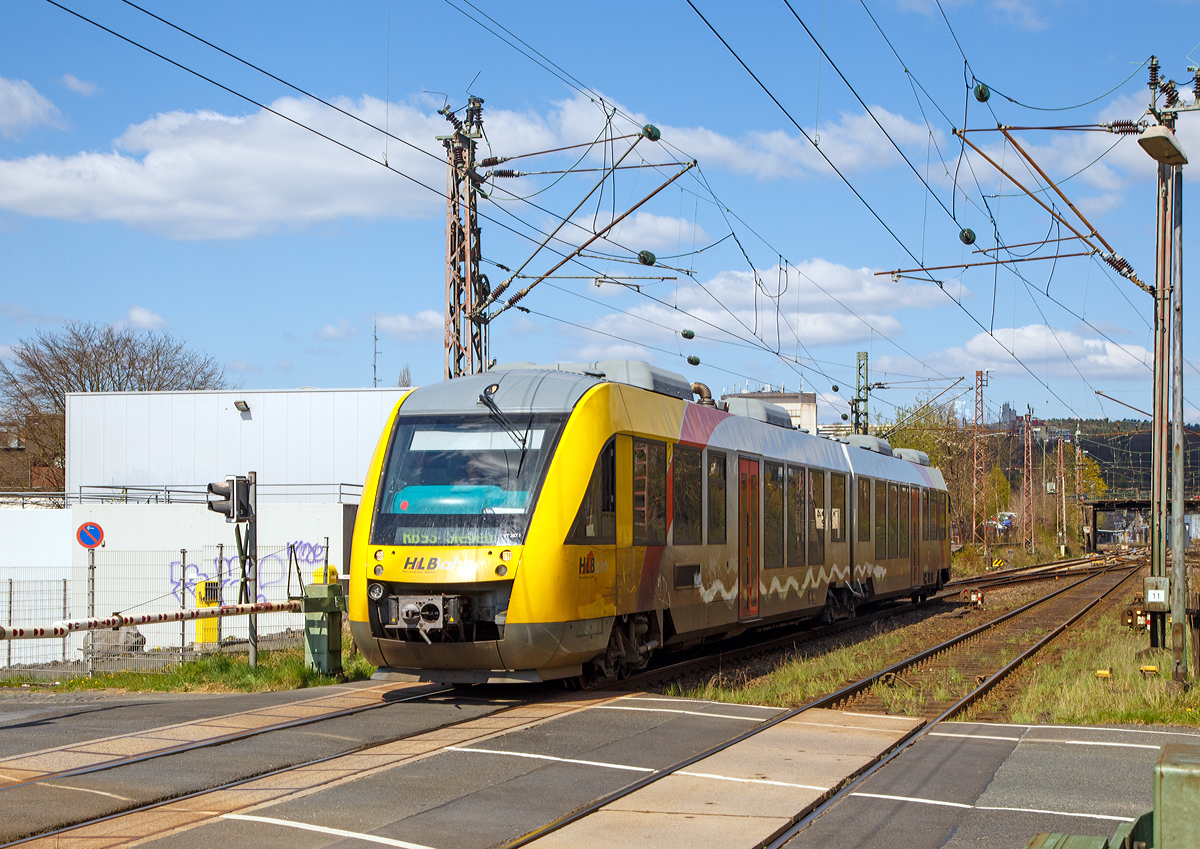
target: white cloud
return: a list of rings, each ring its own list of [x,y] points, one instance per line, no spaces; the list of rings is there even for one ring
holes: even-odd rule
[[[379,314],[377,318],[379,329],[389,336],[403,341],[437,339],[444,333],[444,320],[442,314],[433,310],[422,310],[411,316],[404,314]]]
[[[1028,372],[1006,351],[1010,351],[1040,377],[1077,378],[1080,372],[1088,379],[1123,377],[1148,377],[1147,365],[1152,362],[1152,352],[1145,347],[1134,344],[1119,345],[1101,338],[1090,338],[1071,330],[1035,324],[1017,328],[997,328],[992,337],[985,333],[976,334],[962,347],[951,348],[925,358],[930,364],[947,372],[962,368],[962,363],[972,363],[974,369],[994,369],[997,373],[1024,376]]]
[[[266,111],[231,116],[211,111],[161,113],[126,130],[108,151],[88,151],[65,156],[42,154],[0,162],[0,208],[25,215],[75,221],[113,221],[179,239],[244,238],[346,218],[416,218],[434,215],[444,207],[439,195],[444,177],[443,150],[434,137],[445,132],[446,122],[419,99],[413,103],[391,103],[389,122],[393,133],[418,145],[427,155],[396,143],[389,145],[388,164],[435,189],[429,191]],[[664,137],[712,169],[723,168],[766,180],[824,173],[828,168],[804,138],[779,131],[752,131],[736,139],[708,129],[662,127]],[[538,149],[593,140],[605,117],[598,105],[581,96],[554,104],[544,115],[492,108],[486,115],[490,145],[498,152]],[[822,141],[843,169],[876,169],[900,162],[895,152],[866,114],[847,114],[820,129]],[[308,99],[279,98],[269,107],[382,161],[381,134]],[[15,135],[39,123],[57,123],[58,111],[26,83],[1,81],[24,106],[6,109],[0,88],[0,116],[15,115],[0,131]],[[679,221],[643,211],[628,224],[656,244],[671,246],[679,241]],[[897,114],[873,106],[873,111],[903,147],[924,143],[927,129]],[[339,108],[381,127],[386,104],[376,97],[334,99]],[[642,140],[638,153],[657,161],[677,155],[673,151]],[[535,177],[502,184],[515,192]]]
[[[1049,25],[1045,20],[1038,16],[1029,3],[1024,0],[994,0],[993,7],[1006,15],[1009,20],[1021,28],[1028,30],[1043,30]]]
[[[937,287],[875,274],[871,268],[854,269],[822,259],[814,259],[788,269],[786,277],[777,267],[759,271],[759,287],[750,271],[724,271],[699,284],[683,279],[669,297],[678,307],[638,299],[629,310],[602,315],[587,322],[588,330],[566,327],[562,331],[579,342],[570,357],[589,361],[609,357],[640,358],[651,356],[646,346],[699,354],[706,363],[733,350],[723,343],[744,342],[754,334],[762,347],[805,358],[805,349],[823,345],[862,342],[880,333],[892,338],[903,333],[903,326],[892,313],[903,308],[926,309],[941,305],[947,298]],[[684,328],[694,330],[697,339],[685,343],[677,333]],[[778,301],[771,296],[782,290]]]
[[[236,117],[206,111],[165,113],[129,128],[108,152],[83,152],[63,157],[42,154],[0,162],[0,206],[27,215],[77,221],[113,220],[180,239],[241,238],[343,218],[416,217],[431,214],[443,204],[437,195],[264,111]],[[408,148],[393,146],[389,158],[392,166],[437,188],[445,172],[434,136],[445,124],[408,106],[392,104],[391,125],[396,134],[423,142],[435,157],[426,157]],[[312,102],[286,98],[274,102],[271,107],[361,150],[374,152],[382,147],[379,134]],[[366,96],[357,101],[337,100],[345,110],[382,124],[384,102]]]
[[[627,246],[635,250],[673,251],[677,248],[689,251],[694,241],[699,248],[709,242],[709,236],[702,227],[686,219],[640,211],[618,223],[601,241]],[[613,217],[610,211],[594,217],[586,216],[573,219],[583,230],[594,232],[607,225]]]
[[[358,330],[354,325],[350,324],[347,320],[339,318],[336,326],[332,324],[327,324],[321,329],[314,333],[315,338],[333,340],[340,340],[348,338],[357,334]]]
[[[61,114],[55,105],[42,95],[29,83],[23,80],[11,80],[0,77],[0,136],[15,140],[22,138],[28,131],[40,125],[62,128],[63,124]]]
[[[127,317],[123,323],[130,327],[137,329],[150,330],[161,329],[167,327],[169,323],[161,316],[143,308],[135,305],[128,312]]]
[[[288,361],[284,360],[279,360],[275,366],[276,370],[281,371],[291,371],[294,367],[292,363]]]
[[[9,302],[0,304],[0,314],[17,323],[60,323],[63,319],[59,316],[52,314],[37,314],[25,307],[15,303]]]
[[[98,89],[97,83],[81,80],[76,77],[73,74],[67,73],[61,78],[64,85],[70,90],[86,97],[93,95]]]
[[[14,359],[12,346],[4,344],[0,344],[0,359],[12,361]]]
[[[229,360],[226,364],[227,368],[231,371],[239,373],[246,373],[261,372],[263,369],[258,365],[251,362],[240,360]]]

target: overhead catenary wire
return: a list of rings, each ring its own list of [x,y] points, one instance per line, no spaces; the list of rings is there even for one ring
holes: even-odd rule
[[[871,214],[913,260],[919,264],[919,260],[899,237],[820,148],[769,89],[700,11],[691,0],[687,0],[689,5],[736,60],[830,166],[851,191],[867,208]],[[947,292],[947,296],[975,323],[986,333],[1015,361],[1032,377],[1058,400],[1065,408],[1078,415],[1072,406],[1058,395],[1049,385],[1034,373],[1014,351],[1006,347],[960,302]],[[938,284],[937,280],[930,276],[928,281]]]
[[[460,0],[464,5],[468,6],[494,26],[489,25],[448,0],[443,0],[452,8],[541,67],[570,88],[594,101],[604,100],[600,95],[480,9],[468,0]],[[742,225],[755,232],[746,222],[725,204],[721,203],[704,177],[701,183],[702,174],[697,167],[697,184],[703,186],[718,208],[735,217]],[[636,126],[641,123],[613,105],[613,112]],[[687,159],[691,155],[672,144],[666,138],[661,142]],[[918,361],[914,355],[897,346],[907,355]],[[843,305],[851,315],[857,315]],[[501,35],[497,28],[508,36]],[[761,236],[755,233],[760,240],[764,241]],[[894,344],[894,340],[887,339]]]
[[[416,151],[432,158],[440,162],[444,161],[441,156],[425,149],[407,140],[390,133],[386,127],[382,128],[367,120],[311,92],[284,79],[260,66],[248,61],[200,36],[156,14],[129,0],[122,0],[125,4],[175,30],[193,39],[239,63],[256,71],[300,94],[324,105],[348,118],[383,134],[386,139],[394,140]],[[528,203],[539,211],[557,218],[562,217],[534,203],[530,199],[533,195],[521,197],[503,187],[496,187],[501,191],[509,195],[515,200]],[[592,146],[596,142],[576,144],[550,150],[533,152],[506,157],[505,161],[522,157]],[[282,117],[287,117],[249,98],[242,97],[253,104]],[[221,85],[202,75],[196,74],[207,81],[216,85]],[[640,134],[634,133],[612,139],[629,138]],[[571,226],[583,230],[582,226],[575,222],[569,222]],[[55,2],[53,4],[71,13],[71,10]],[[173,61],[157,53],[153,54],[167,61]],[[624,248],[634,255],[638,252],[630,248]],[[112,34],[123,37],[111,30],[101,27]],[[124,39],[137,46],[143,46],[129,39]],[[386,152],[383,164],[388,167]],[[186,70],[191,70],[177,63],[171,62]],[[231,93],[238,94],[231,89],[221,86]],[[83,19],[96,23],[76,13],[72,12]],[[329,137],[325,137],[332,141],[337,141]],[[375,161],[373,157],[368,157]]]

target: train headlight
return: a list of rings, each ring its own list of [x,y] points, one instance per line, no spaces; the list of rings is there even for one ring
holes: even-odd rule
[[[378,577],[383,575],[384,571],[384,567],[380,564],[377,564],[373,570],[374,574]]]
[[[499,556],[501,560],[507,562],[511,560],[512,556],[511,550],[504,550],[500,552]]]
[[[507,574],[508,569],[506,565],[502,564],[496,567],[495,572],[498,576],[503,577]]]
[[[379,600],[383,597],[385,590],[384,586],[379,583],[373,583],[369,585],[367,593],[369,598],[375,601]]]
[[[384,558],[384,551],[381,549],[375,551],[374,557],[376,561],[382,561]]]

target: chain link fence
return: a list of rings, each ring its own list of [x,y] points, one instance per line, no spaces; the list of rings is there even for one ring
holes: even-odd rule
[[[14,625],[45,626],[61,619],[118,614],[144,614],[234,604],[245,601],[280,602],[302,595],[302,588],[327,566],[327,548],[320,544],[302,543],[279,546],[258,546],[257,592],[251,597],[248,575],[244,577],[235,545],[211,545],[196,549],[126,551],[98,548],[89,553],[88,567],[71,569],[6,568],[0,578],[0,620]],[[0,675],[67,676],[120,671],[155,672],[214,653],[247,653],[249,646],[249,617],[237,616],[72,633],[61,639],[7,641],[0,644]],[[257,618],[258,649],[269,650],[302,644],[304,614],[292,612],[260,613]],[[64,578],[46,579],[48,574],[70,574]]]

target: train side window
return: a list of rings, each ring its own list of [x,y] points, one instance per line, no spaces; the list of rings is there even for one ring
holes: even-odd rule
[[[633,443],[633,519],[635,544],[663,545],[666,541],[666,446],[661,443],[635,439]]]
[[[887,517],[888,513],[887,490],[887,484],[883,481],[873,481],[875,493],[875,560],[880,561],[887,559]]]
[[[830,536],[832,542],[844,542],[846,538],[845,516],[846,512],[846,476],[841,474],[831,474]]]
[[[792,567],[804,566],[805,562],[806,523],[804,474],[804,469],[789,466],[787,470],[787,494],[788,504],[787,527],[787,566]]]
[[[764,466],[763,555],[763,568],[782,568],[784,564],[785,505],[784,468],[781,464],[766,462]]]
[[[826,521],[824,472],[817,470],[809,470],[808,476],[810,485],[808,495],[809,515],[808,565],[813,566],[823,565],[825,561],[825,539]]]
[[[929,490],[925,488],[921,488],[921,507],[920,511],[921,521],[921,537],[924,542],[930,540],[929,525],[930,516],[929,503]]]
[[[888,483],[887,555],[889,559],[898,557],[899,509],[899,486],[895,483]]]
[[[726,542],[726,458],[724,454],[710,451],[708,453],[708,466],[707,483],[708,487],[707,536],[707,544],[718,544]]]
[[[898,556],[902,558],[909,558],[910,528],[910,504],[909,487],[902,485],[899,489],[899,512],[898,535]]]
[[[674,448],[672,464],[673,482],[673,525],[672,538],[674,544],[701,544],[703,466],[701,450],[678,446]]]
[[[871,483],[869,479],[860,477],[857,481],[857,519],[858,531],[857,538],[859,542],[869,542],[871,538]]]
[[[610,440],[601,451],[575,520],[567,539],[567,544],[615,544],[616,512],[615,473],[615,440]]]
[[[949,505],[948,500],[948,493],[944,492],[939,492],[939,499],[938,519],[939,531],[938,537],[939,541],[944,541],[947,537]]]

